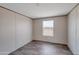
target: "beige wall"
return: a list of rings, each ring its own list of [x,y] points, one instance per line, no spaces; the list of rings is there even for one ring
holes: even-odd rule
[[[61,17],[47,18],[41,19],[37,19],[33,20],[33,40],[38,40],[50,42],[55,43],[67,44],[67,17],[65,16],[61,16]],[[53,36],[51,37],[46,37],[42,35],[42,21],[44,21],[45,20],[54,20],[54,38]]]
[[[21,47],[25,44],[26,44],[32,40],[32,20],[28,18],[15,13],[0,7],[0,54],[8,54],[17,49]]]
[[[74,9],[72,11],[68,16],[68,45],[71,50],[73,53],[74,54],[79,54],[79,5]]]

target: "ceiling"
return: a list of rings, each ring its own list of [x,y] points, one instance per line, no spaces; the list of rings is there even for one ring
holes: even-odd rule
[[[47,17],[56,16],[65,15],[69,13],[76,4],[77,3],[0,3],[0,6],[2,6],[14,11],[29,17],[32,18],[38,18]]]

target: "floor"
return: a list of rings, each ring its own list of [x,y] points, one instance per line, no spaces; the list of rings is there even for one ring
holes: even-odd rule
[[[40,41],[35,41],[35,40],[29,43],[30,44],[25,45],[19,49],[9,54],[12,55],[72,55],[72,54],[68,48],[67,45],[58,44],[46,42]]]

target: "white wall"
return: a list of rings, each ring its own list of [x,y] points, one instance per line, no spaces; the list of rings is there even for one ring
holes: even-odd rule
[[[22,47],[25,43],[26,44],[32,40],[32,20],[28,18],[15,13],[0,7],[0,54],[8,54],[17,49],[18,48]]]
[[[28,19],[30,18],[22,17],[21,15],[17,14],[15,15],[16,23],[16,48],[22,47],[24,45],[32,40],[32,20]],[[17,45],[17,43],[18,43],[18,44]]]
[[[68,16],[68,45],[70,49],[73,53],[74,54],[79,54],[79,5],[74,9],[72,11]]]
[[[77,36],[77,46],[76,44],[77,48],[77,53],[79,56],[79,4],[77,7],[77,32],[76,30]]]
[[[67,44],[67,17],[65,16],[60,16],[62,17],[57,17],[49,18],[37,19],[33,20],[33,40],[38,40],[50,42],[55,43]],[[54,20],[54,38],[53,36],[51,37],[46,37],[42,35],[42,21],[44,21],[45,20]]]

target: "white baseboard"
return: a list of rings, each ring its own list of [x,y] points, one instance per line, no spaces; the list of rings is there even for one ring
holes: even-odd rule
[[[67,43],[64,43],[60,42],[62,43],[58,42],[54,42],[46,40],[42,40],[38,39],[38,41],[43,41],[52,43],[61,44],[67,45]],[[36,40],[35,38],[34,40]]]

